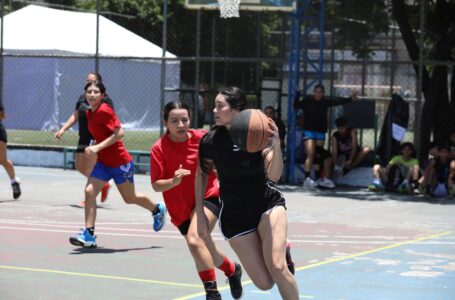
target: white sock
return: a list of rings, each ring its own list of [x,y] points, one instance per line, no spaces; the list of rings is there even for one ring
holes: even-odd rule
[[[13,178],[12,180],[11,178],[11,184],[14,184],[18,182],[16,179],[17,178]]]
[[[374,178],[373,180],[373,184],[381,185],[380,184],[380,179],[378,178]]]

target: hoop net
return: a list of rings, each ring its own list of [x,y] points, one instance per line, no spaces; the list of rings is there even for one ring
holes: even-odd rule
[[[220,11],[221,18],[240,18],[239,11],[240,0],[218,0]]]

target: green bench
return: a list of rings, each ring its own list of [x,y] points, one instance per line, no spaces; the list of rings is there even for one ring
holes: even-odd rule
[[[133,159],[135,166],[135,173],[145,173],[149,172],[150,164],[150,154],[148,151],[134,150],[130,150],[129,152]],[[63,170],[71,169],[75,169],[75,159],[76,147],[63,147]]]

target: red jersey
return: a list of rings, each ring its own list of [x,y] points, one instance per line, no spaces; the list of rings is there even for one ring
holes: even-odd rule
[[[181,163],[183,169],[191,170],[191,174],[182,178],[181,184],[162,193],[166,206],[171,217],[171,222],[178,227],[185,221],[189,219],[192,211],[195,207],[195,176],[198,165],[198,157],[199,141],[206,132],[203,130],[188,130],[192,137],[184,142],[174,142],[169,139],[168,133],[162,136],[153,146],[150,153],[151,161],[150,165],[151,183],[161,179],[169,179],[174,177],[174,173],[178,168]],[[215,197],[219,197],[218,183],[214,172],[212,171],[209,176],[205,198]]]
[[[121,125],[113,109],[107,103],[101,103],[101,104],[96,111],[88,110],[86,114],[88,122],[88,128],[91,134],[98,144],[111,136],[116,128],[120,128]],[[118,167],[131,161],[132,158],[126,149],[122,141],[117,141],[117,142],[98,152],[97,161],[109,167]]]

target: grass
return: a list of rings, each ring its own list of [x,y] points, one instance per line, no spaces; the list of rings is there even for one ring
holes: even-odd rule
[[[59,141],[54,138],[55,132],[49,131],[19,130],[8,130],[8,143],[11,144],[51,146],[61,147],[66,146],[75,147],[79,139],[77,131],[67,131]],[[136,150],[149,151],[151,147],[160,136],[158,131],[125,131],[125,136],[123,140],[127,149],[130,150]]]

